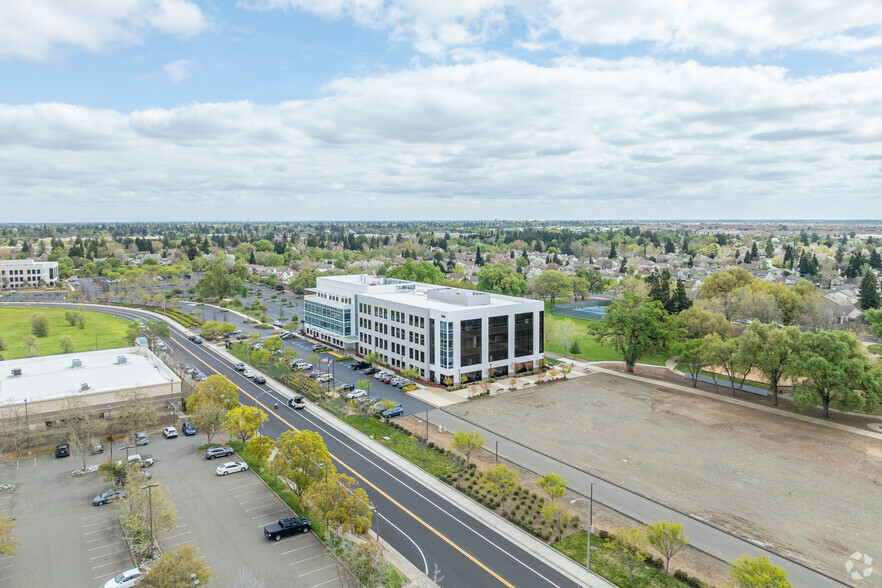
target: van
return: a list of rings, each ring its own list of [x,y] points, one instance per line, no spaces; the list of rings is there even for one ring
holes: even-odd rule
[[[297,395],[287,401],[287,405],[292,408],[297,409],[301,409],[305,407],[305,403],[303,395]]]

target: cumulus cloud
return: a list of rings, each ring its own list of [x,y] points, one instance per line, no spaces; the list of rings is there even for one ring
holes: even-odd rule
[[[44,60],[52,57],[59,47],[73,47],[94,52],[112,43],[137,43],[145,32],[152,30],[170,34],[195,35],[208,26],[200,8],[191,0],[85,0],[74,2],[67,0],[5,0],[0,11],[0,59]]]
[[[882,14],[877,0],[821,0],[799,3],[788,0],[686,0],[676,2],[660,2],[656,0],[449,0],[442,2],[422,2],[411,0],[240,0],[243,5],[258,8],[303,10],[329,19],[348,18],[361,25],[388,30],[394,40],[412,42],[417,51],[433,56],[443,56],[449,48],[483,42],[515,21],[525,23],[529,31],[581,45],[625,45],[637,42],[649,42],[660,48],[678,51],[695,50],[714,54],[738,51],[759,52],[785,47],[806,48],[844,52],[877,48],[882,38]],[[537,38],[515,39],[527,49],[542,46]]]
[[[162,67],[170,81],[178,83],[191,77],[195,64],[191,61],[185,59],[181,59],[169,63]]]
[[[779,67],[714,67],[644,58],[619,60],[569,59],[545,67],[510,59],[408,70],[380,76],[338,79],[327,85],[321,98],[270,105],[243,102],[204,104],[123,113],[57,104],[0,107],[0,186],[7,221],[45,219],[48,210],[61,219],[204,218],[469,218],[480,217],[669,218],[673,216],[746,218],[882,216],[882,169],[882,69],[795,80]]]

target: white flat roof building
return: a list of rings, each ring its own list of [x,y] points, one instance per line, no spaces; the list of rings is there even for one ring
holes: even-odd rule
[[[304,327],[308,335],[345,349],[352,349],[362,355],[374,352],[381,354],[389,365],[396,368],[418,368],[422,378],[441,383],[449,379],[456,383],[464,376],[471,381],[531,370],[544,353],[544,304],[540,301],[366,275],[318,277],[314,293],[306,298]]]
[[[36,287],[42,285],[54,286],[58,280],[59,276],[58,263],[54,261],[41,262],[30,259],[24,260],[0,260],[0,289],[12,289],[30,287]]]

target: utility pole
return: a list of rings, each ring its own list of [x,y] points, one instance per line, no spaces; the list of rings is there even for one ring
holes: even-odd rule
[[[153,530],[152,511],[152,493],[151,491],[153,487],[157,487],[159,483],[155,483],[147,485],[141,487],[142,490],[147,489],[148,493],[149,516],[150,536],[151,541],[150,546],[151,553],[152,552],[154,540]]]

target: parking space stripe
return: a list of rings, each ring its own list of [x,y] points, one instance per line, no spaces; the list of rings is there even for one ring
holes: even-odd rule
[[[94,518],[98,517],[102,517],[107,516],[103,513],[97,513],[99,514],[88,515],[90,516],[81,517],[81,520],[85,520]]]
[[[0,577],[0,581],[4,581],[15,577],[15,574],[12,575],[4,577]]]
[[[270,517],[275,515],[282,514],[290,512],[286,510],[280,510],[273,513],[269,513],[255,516],[250,518],[253,520],[259,518],[266,517]],[[264,526],[270,524],[276,523],[278,519],[276,519],[258,526]]]
[[[189,540],[182,542],[165,546],[166,549],[169,549],[181,546],[192,542],[195,539],[189,539]]]
[[[249,482],[249,483],[239,486],[232,488],[225,489],[229,492],[231,492],[245,488],[254,486],[258,486],[259,484],[253,482]]]
[[[112,565],[122,566],[123,565],[130,561],[131,561],[131,557],[126,559],[107,563],[101,565],[95,566],[92,568],[93,570],[98,569]]]
[[[321,586],[334,582],[337,582],[341,579],[337,578],[333,578],[331,579],[326,581],[319,584],[317,584],[311,587],[312,588],[318,588]]]
[[[264,489],[260,488],[257,488],[257,489],[246,492],[239,494],[233,495],[234,498],[236,498],[249,494],[262,491]]]
[[[264,508],[268,507],[271,504],[277,502],[275,501],[277,500],[273,499],[268,502],[269,503],[259,505],[245,510],[246,513],[257,509]]]
[[[163,541],[167,541],[167,540],[179,537],[191,533],[191,531],[187,531],[185,532],[163,538]]]
[[[109,529],[101,529],[97,530],[91,531],[84,533],[84,537],[86,535],[90,535],[96,533],[104,532],[108,530]]]
[[[99,522],[82,525],[82,528],[85,528],[97,525],[100,525],[107,524],[103,521],[99,521]]]
[[[313,570],[304,573],[299,575],[298,578],[303,577],[310,574],[327,569],[331,567],[333,567],[337,564],[329,564],[329,565]]]
[[[108,547],[112,547],[116,544],[108,544],[99,547],[95,547],[88,550],[89,551],[90,551],[107,548]]]
[[[309,544],[304,546],[303,546],[287,551],[281,553],[280,555],[285,555],[291,553],[314,546],[314,544]]]
[[[323,557],[327,555],[329,555],[325,553],[320,553],[320,554],[306,558],[306,559],[301,560],[290,563],[289,566],[291,565],[295,565],[303,563],[312,559],[318,558],[319,557]],[[305,575],[307,574],[302,574]]]
[[[128,553],[128,548],[127,550],[123,550],[113,553],[109,553],[96,556],[90,558],[90,562],[92,560],[118,555],[124,553]]]
[[[110,539],[115,537],[115,534],[112,534],[106,537],[101,537],[93,539],[86,541],[86,543],[105,540]]]

